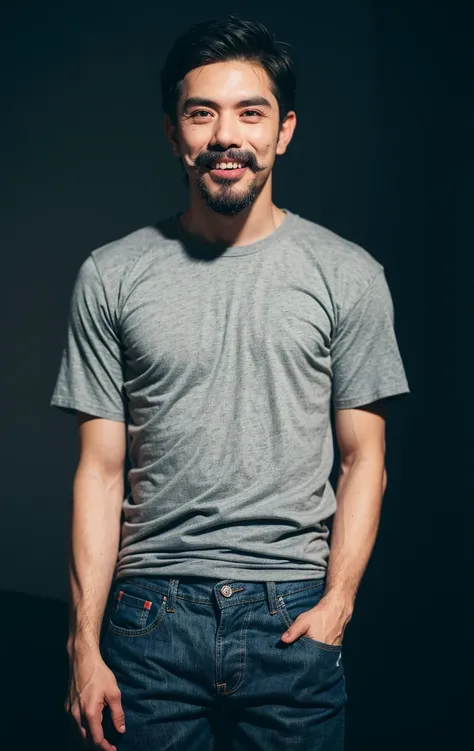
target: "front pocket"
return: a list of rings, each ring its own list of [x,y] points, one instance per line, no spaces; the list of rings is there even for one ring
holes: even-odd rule
[[[323,593],[322,587],[317,586],[307,588],[303,590],[286,595],[279,595],[277,598],[279,605],[279,612],[287,628],[291,626],[299,615],[315,607],[322,597]],[[341,646],[328,644],[317,640],[307,635],[303,635],[298,638],[310,643],[320,649],[329,652],[341,652]]]
[[[165,612],[166,602],[166,597],[154,592],[142,591],[138,585],[126,585],[120,587],[116,595],[109,623],[111,630],[119,634],[133,636],[143,635],[155,629],[162,619]]]

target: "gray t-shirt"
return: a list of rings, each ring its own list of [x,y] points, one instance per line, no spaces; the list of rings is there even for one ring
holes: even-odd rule
[[[124,499],[121,542],[115,574],[117,578],[136,575],[210,577],[220,579],[275,581],[324,577],[330,548],[327,521],[336,511],[335,493],[328,479],[334,462],[331,409],[352,408],[409,391],[394,331],[393,304],[382,266],[366,250],[287,210],[284,222],[270,235],[250,245],[219,248],[184,232],[177,217],[149,226],[93,251],[79,269],[72,296],[67,339],[51,405],[127,423],[130,494]]]

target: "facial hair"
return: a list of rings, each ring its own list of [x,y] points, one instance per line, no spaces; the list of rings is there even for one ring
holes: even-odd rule
[[[243,192],[234,192],[232,183],[227,180],[223,181],[219,188],[216,192],[212,192],[207,188],[203,176],[198,179],[197,185],[201,196],[209,209],[221,215],[230,216],[237,214],[250,206],[254,202],[262,188],[257,188],[255,181]]]
[[[256,177],[244,192],[240,192],[235,182],[225,178],[221,180],[214,179],[215,183],[219,184],[219,189],[214,193],[207,188],[203,174],[197,179],[197,186],[201,196],[209,209],[222,215],[231,216],[237,214],[251,205],[262,190],[263,186],[257,186]],[[196,167],[210,167],[221,157],[225,157],[237,162],[243,162],[256,174],[265,168],[258,163],[255,155],[249,151],[230,149],[224,153],[208,151],[199,154],[195,162]]]

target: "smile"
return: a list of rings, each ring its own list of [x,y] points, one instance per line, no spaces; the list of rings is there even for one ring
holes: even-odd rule
[[[219,178],[220,181],[224,180],[235,181],[241,178],[245,173],[247,169],[245,163],[239,162],[233,162],[227,161],[225,162],[216,162],[209,170],[209,175],[215,178]]]
[[[237,162],[224,161],[222,162],[216,162],[212,168],[214,170],[234,170],[243,168],[246,166],[245,163]]]

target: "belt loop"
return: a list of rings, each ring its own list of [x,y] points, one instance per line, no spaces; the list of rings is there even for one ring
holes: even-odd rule
[[[267,593],[269,609],[271,615],[275,615],[278,611],[278,606],[275,582],[266,582]]]
[[[179,579],[171,578],[169,579],[167,601],[166,612],[175,612],[176,598],[179,583]]]

